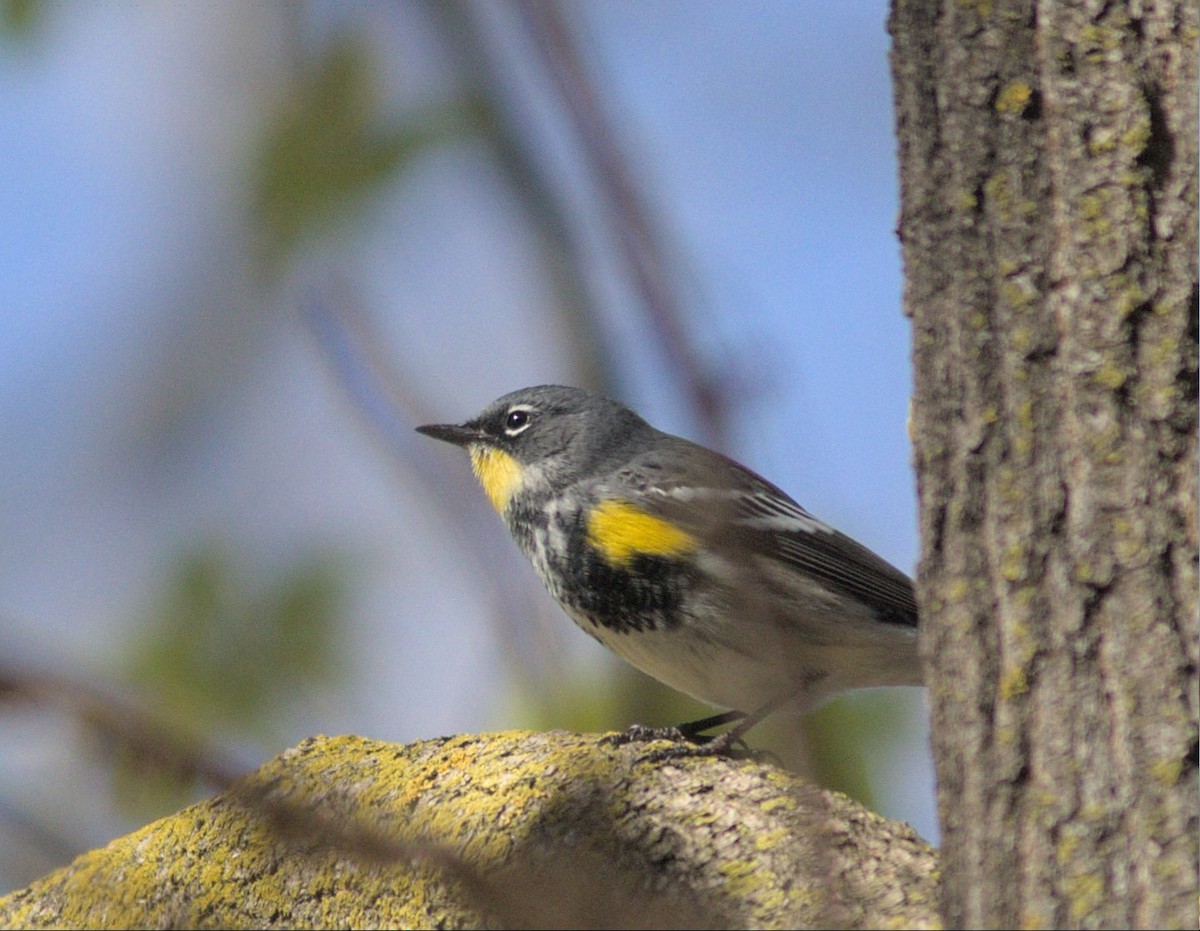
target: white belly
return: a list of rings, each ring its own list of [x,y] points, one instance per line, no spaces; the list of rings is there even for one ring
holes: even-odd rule
[[[585,619],[575,618],[578,625],[639,670],[682,692],[712,705],[749,713],[790,696],[789,711],[798,712],[807,710],[835,693],[852,689],[891,685],[919,685],[923,683],[916,650],[916,630],[880,624],[866,640],[856,638],[840,643],[817,643],[771,624],[769,631],[755,625],[740,630],[741,650],[719,640],[679,629],[631,631],[622,633],[595,627]]]

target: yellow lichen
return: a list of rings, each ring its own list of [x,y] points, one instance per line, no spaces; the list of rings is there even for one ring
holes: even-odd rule
[[[767,889],[776,881],[776,877],[769,871],[762,869],[760,865],[750,861],[731,860],[721,866],[720,872],[725,879],[729,893],[737,898],[748,898],[754,896]]]
[[[951,603],[959,603],[965,600],[970,590],[970,585],[965,579],[959,578],[955,578],[947,583],[945,590],[946,596],[946,600]]]
[[[988,203],[996,206],[1001,216],[1005,217],[1012,208],[1012,192],[1010,184],[1005,172],[1001,170],[991,175],[983,184],[983,193]]]
[[[1028,327],[1018,326],[1011,331],[1010,342],[1014,351],[1020,354],[1028,353],[1033,344],[1034,337],[1033,330]]]
[[[754,845],[757,850],[762,851],[770,850],[786,840],[790,833],[784,828],[778,828],[773,830],[764,832],[756,837],[754,841]]]
[[[1116,149],[1116,133],[1113,129],[1106,127],[1101,127],[1094,130],[1090,135],[1087,141],[1088,153],[1093,156],[1097,156],[1111,152]]]
[[[1007,701],[1027,692],[1029,685],[1026,670],[1020,666],[1015,666],[1003,672],[998,683],[998,696],[1002,701]]]
[[[1092,373],[1092,379],[1099,384],[1111,390],[1117,390],[1124,385],[1128,377],[1128,373],[1112,361],[1107,361],[1098,369]]]
[[[1080,924],[1095,914],[1104,898],[1106,886],[1103,877],[1095,872],[1081,875],[1066,877],[1063,883],[1063,887],[1067,894],[1068,911],[1072,919],[1072,924]]]
[[[1020,80],[1014,80],[1009,82],[1001,89],[996,98],[994,106],[997,112],[1008,115],[1018,115],[1026,109],[1032,99],[1033,91],[1031,87],[1027,82]]]
[[[1123,147],[1128,150],[1130,156],[1135,158],[1143,152],[1151,138],[1151,129],[1149,119],[1144,118],[1136,121],[1121,136],[1120,140]]]
[[[1050,926],[1049,919],[1044,914],[1037,912],[1027,911],[1022,913],[1017,925],[1019,931],[1042,931]]]
[[[1161,759],[1152,763],[1149,768],[1150,775],[1154,780],[1165,787],[1172,787],[1176,785],[1182,772],[1182,761],[1178,759]]]
[[[974,12],[981,17],[987,17],[991,16],[993,9],[991,0],[956,0],[957,5],[962,9]]]
[[[1006,547],[1001,557],[1000,570],[1002,577],[1009,581],[1015,581],[1023,577],[1025,570],[1026,551],[1023,545],[1019,543],[1012,543]]]

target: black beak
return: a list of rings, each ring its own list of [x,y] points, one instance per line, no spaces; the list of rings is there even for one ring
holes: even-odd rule
[[[482,437],[479,431],[463,425],[449,424],[433,424],[415,427],[416,431],[427,436],[459,446],[464,447],[471,443],[480,441]]]

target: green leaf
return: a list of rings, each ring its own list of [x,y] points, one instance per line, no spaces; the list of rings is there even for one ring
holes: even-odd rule
[[[42,15],[45,4],[40,0],[0,0],[0,31],[14,38],[25,38],[32,33],[37,21]]]
[[[135,685],[160,718],[172,723],[178,739],[185,742],[205,733],[270,735],[276,728],[278,708],[299,691],[305,694],[332,681],[342,666],[337,633],[347,589],[341,564],[330,558],[301,557],[271,581],[253,580],[217,547],[207,546],[184,552],[146,619],[144,633],[133,645],[125,664],[125,677]],[[111,748],[118,761],[114,783],[119,796],[126,800],[148,790],[153,797],[169,799],[185,788],[173,775],[155,772],[140,759],[137,748]]]
[[[279,710],[334,679],[343,666],[338,627],[347,588],[341,563],[331,558],[298,558],[275,578],[265,582],[253,578],[219,548],[207,545],[183,553],[146,618],[144,630],[125,659],[125,676],[173,732],[173,739],[185,746],[210,734],[258,734],[268,738],[276,729]],[[179,775],[162,771],[133,740],[130,746],[105,747],[115,757],[114,788],[122,805],[139,799],[139,811],[176,804],[188,785]]]
[[[388,127],[382,120],[374,70],[362,47],[348,39],[335,43],[321,60],[306,68],[268,130],[255,164],[255,214],[263,228],[268,271],[306,237],[321,230],[345,208],[381,182],[395,175],[429,139],[429,129],[419,120]]]
[[[329,682],[339,665],[334,634],[344,598],[344,586],[339,568],[329,559],[302,559],[259,592],[222,552],[210,546],[184,554],[148,620],[146,632],[131,656],[128,676],[177,715],[212,728],[233,728],[250,731],[269,730],[271,705],[297,687]]]

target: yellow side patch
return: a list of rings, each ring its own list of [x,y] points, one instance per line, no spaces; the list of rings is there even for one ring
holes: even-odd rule
[[[695,538],[667,521],[646,513],[627,501],[612,499],[599,503],[587,517],[587,540],[611,565],[628,566],[637,555],[674,556],[693,550],[698,545]]]
[[[513,457],[501,451],[480,445],[471,445],[469,451],[473,470],[496,511],[502,514],[512,496],[519,488],[522,482],[523,468]]]

